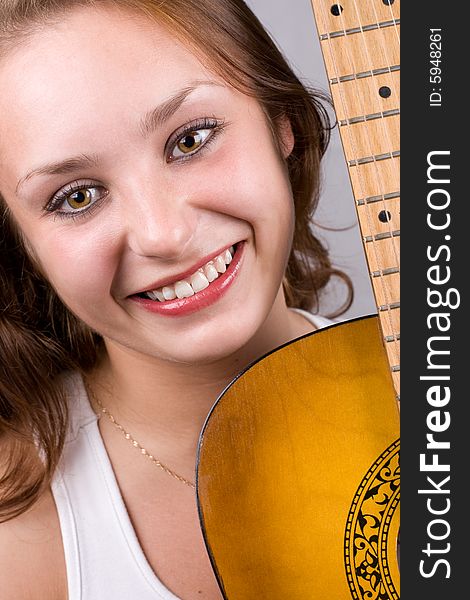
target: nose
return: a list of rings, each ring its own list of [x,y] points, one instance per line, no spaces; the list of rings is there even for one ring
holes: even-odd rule
[[[123,215],[125,220],[127,245],[134,254],[147,257],[156,257],[166,260],[176,259],[183,255],[194,234],[196,226],[196,217],[186,195],[173,186],[163,182],[154,180],[134,188],[132,199],[124,201]]]

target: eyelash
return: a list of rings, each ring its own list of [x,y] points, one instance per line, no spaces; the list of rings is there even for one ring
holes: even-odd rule
[[[87,207],[73,211],[59,211],[60,208],[72,194],[80,190],[101,189],[105,189],[104,187],[91,181],[75,181],[68,184],[54,195],[49,201],[44,208],[46,213],[53,213],[53,218],[59,218],[76,220],[86,216],[90,216],[100,207],[101,203],[109,194],[107,191],[97,200]]]
[[[167,158],[168,162],[184,162],[206,150],[224,128],[226,124],[225,122],[214,118],[205,118],[194,121],[185,125],[173,134],[168,141],[165,147],[165,154],[168,154],[168,150],[175,147],[178,141],[193,132],[204,130],[211,130],[211,132],[201,146],[193,152],[184,157],[180,157],[171,159],[170,157]]]
[[[204,152],[222,131],[226,124],[225,122],[214,118],[207,118],[207,117],[187,124],[173,134],[165,145],[165,153],[168,163],[181,163],[200,155]],[[53,213],[54,218],[70,219],[75,220],[85,217],[91,216],[100,206],[102,202],[110,193],[107,192],[100,198],[86,208],[79,209],[75,211],[60,211],[60,208],[71,194],[81,190],[99,188],[104,189],[103,187],[91,181],[73,181],[53,195],[44,208],[45,213]],[[193,132],[203,130],[212,130],[198,148],[186,156],[176,157],[172,158],[169,154],[169,150],[174,149],[179,141]]]

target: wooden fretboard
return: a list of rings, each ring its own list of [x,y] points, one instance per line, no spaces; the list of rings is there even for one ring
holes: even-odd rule
[[[400,0],[344,0],[340,3],[323,0],[311,0],[339,127],[344,151],[349,171],[357,213],[389,363],[397,396],[400,392],[400,296],[399,292],[400,250],[400,198],[399,194],[400,150],[399,134],[400,120],[400,41],[399,20]]]

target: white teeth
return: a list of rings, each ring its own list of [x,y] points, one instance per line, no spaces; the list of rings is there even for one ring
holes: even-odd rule
[[[215,267],[219,273],[223,274],[226,270],[226,265],[224,259],[221,255],[220,255],[215,258],[214,263]]]
[[[183,280],[181,281],[176,282],[175,287],[176,296],[180,299],[192,296],[195,292],[191,286],[187,281]]]
[[[219,274],[213,263],[209,263],[203,269],[206,276],[209,282],[211,282],[217,279],[219,275]]]
[[[176,298],[176,294],[174,289],[173,286],[166,286],[162,288],[162,292],[165,300],[171,300]]]
[[[199,271],[192,275],[190,280],[191,286],[194,292],[198,292],[208,287],[209,285],[209,281],[202,271]]]
[[[155,290],[147,293],[148,296],[153,300],[164,301],[165,299],[163,294],[161,290]]]
[[[180,280],[173,285],[169,285],[146,293],[149,298],[153,300],[162,302],[179,298],[179,299],[189,297],[207,288],[211,282],[215,281],[221,274],[225,272],[227,267],[232,261],[235,250],[232,245],[228,250],[226,250],[191,275],[189,279]]]

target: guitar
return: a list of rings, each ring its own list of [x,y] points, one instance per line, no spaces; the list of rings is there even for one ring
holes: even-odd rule
[[[287,600],[399,599],[398,545],[400,493],[399,444],[399,0],[344,0],[341,4],[312,0],[313,8],[347,162],[378,314],[334,325],[285,344],[253,364],[230,384],[211,410],[200,437],[197,466],[197,499],[202,529],[211,561],[224,597],[233,600]]]

